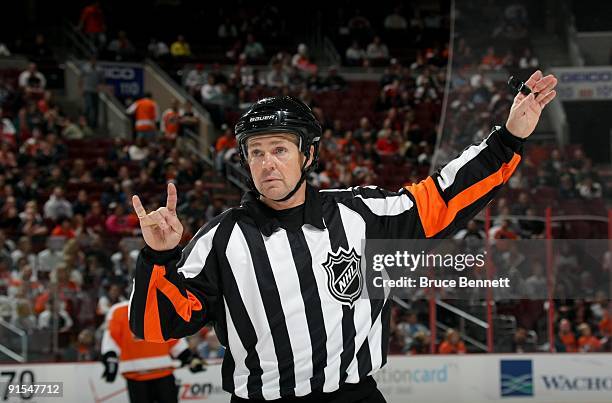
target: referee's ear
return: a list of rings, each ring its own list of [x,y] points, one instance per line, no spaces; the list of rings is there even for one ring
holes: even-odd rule
[[[312,164],[314,156],[314,153],[315,149],[313,145],[311,145],[310,148],[308,163],[306,165],[306,169]]]

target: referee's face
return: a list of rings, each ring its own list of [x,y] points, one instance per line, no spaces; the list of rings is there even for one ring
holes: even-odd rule
[[[298,139],[294,134],[275,133],[255,136],[247,141],[248,163],[254,183],[258,191],[266,198],[274,200],[283,198],[294,188],[301,175],[301,168],[305,158],[298,148]]]

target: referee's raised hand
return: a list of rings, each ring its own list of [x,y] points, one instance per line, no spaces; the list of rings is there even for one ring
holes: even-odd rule
[[[178,218],[176,213],[177,199],[177,191],[174,183],[169,183],[167,189],[167,202],[165,207],[161,207],[152,212],[147,213],[137,195],[133,196],[132,201],[134,209],[139,219],[141,228],[145,242],[151,248],[157,251],[164,251],[173,249],[178,245],[182,237],[183,231],[183,227]]]

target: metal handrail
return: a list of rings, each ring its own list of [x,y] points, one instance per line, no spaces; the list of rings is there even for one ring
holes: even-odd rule
[[[112,137],[116,136],[128,139],[132,138],[132,123],[130,119],[127,115],[122,105],[114,95],[99,90],[98,95],[101,103],[104,107],[104,115],[102,120],[105,122],[108,131]],[[120,124],[120,128],[114,128],[113,120],[108,117],[112,114]]]
[[[449,311],[476,325],[481,327],[485,329],[489,329],[489,324],[486,322],[462,310],[439,299],[436,299],[436,305]]]
[[[95,54],[97,51],[96,47],[92,44],[90,40],[83,35],[78,28],[69,21],[65,19],[64,26],[64,30],[66,37],[70,39],[70,41],[80,53],[82,56],[90,57]]]
[[[0,326],[4,327],[8,330],[16,334],[21,340],[21,348],[22,350],[21,355],[13,351],[4,345],[0,344],[0,351],[2,352],[14,360],[18,362],[23,363],[27,361],[28,349],[28,344],[27,333],[23,330],[0,318]]]
[[[214,161],[206,154],[201,151],[200,144],[200,137],[192,130],[187,127],[184,131],[185,134],[190,141],[184,142],[181,144],[190,151],[194,153],[206,163],[209,167],[214,168]]]
[[[226,164],[226,178],[233,184],[238,187],[245,192],[250,190],[248,184],[249,178],[248,174],[244,168],[239,164],[232,162],[227,161]]]
[[[326,57],[332,64],[337,65],[341,63],[341,57],[335,46],[331,40],[328,36],[323,36],[323,51]]]
[[[158,75],[163,79],[162,83],[169,86],[172,92],[174,92],[177,97],[182,97],[189,101],[192,105],[192,108],[205,118],[210,121],[210,115],[208,111],[187,91],[182,87],[164,71],[162,67],[153,59],[147,58],[144,65],[150,68]]]

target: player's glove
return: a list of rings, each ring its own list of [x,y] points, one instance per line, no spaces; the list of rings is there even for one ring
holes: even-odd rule
[[[204,367],[204,363],[199,356],[188,349],[184,350],[177,358],[182,361],[182,366],[188,366],[190,372],[194,373],[206,371],[206,368]]]
[[[116,353],[111,351],[104,354],[102,358],[102,361],[105,367],[105,369],[102,376],[107,382],[111,383],[115,380],[118,370],[118,366],[119,360]]]

